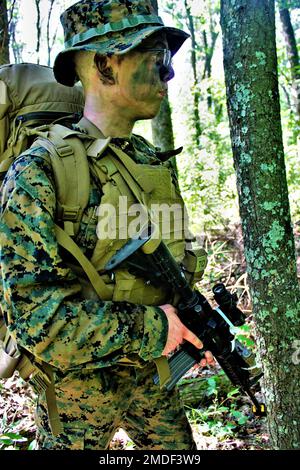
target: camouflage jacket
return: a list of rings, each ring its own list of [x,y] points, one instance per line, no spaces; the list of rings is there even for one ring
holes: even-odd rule
[[[166,342],[168,327],[166,316],[159,307],[138,305],[122,302],[94,300],[83,300],[80,294],[81,287],[75,274],[67,265],[54,234],[54,227],[56,212],[56,197],[51,166],[43,156],[46,151],[41,148],[34,148],[24,153],[17,159],[8,172],[2,187],[0,222],[0,237],[2,284],[1,306],[8,320],[10,330],[19,344],[38,358],[62,370],[81,367],[95,368],[108,366],[129,355],[136,355],[141,362],[160,357]],[[97,241],[96,228],[97,221],[96,212],[101,200],[101,189],[92,178],[89,203],[84,212],[76,242],[87,256],[91,254]],[[158,162],[152,149],[148,148],[143,139],[133,137],[129,146],[126,150],[137,162]],[[117,138],[115,143],[122,144]]]

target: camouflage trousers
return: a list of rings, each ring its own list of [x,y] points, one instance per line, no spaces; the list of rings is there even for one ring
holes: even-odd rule
[[[111,440],[118,428],[123,428],[134,442],[137,449],[167,449],[188,450],[195,449],[191,428],[186,417],[176,389],[170,392],[162,390],[153,383],[153,376],[156,370],[152,364],[144,368],[117,366],[102,369],[61,373],[56,373],[56,392],[58,409],[64,429],[63,433],[56,437],[52,435],[49,427],[45,398],[41,396],[36,410],[37,438],[39,449],[65,449],[78,450],[89,449],[100,450],[107,449]]]

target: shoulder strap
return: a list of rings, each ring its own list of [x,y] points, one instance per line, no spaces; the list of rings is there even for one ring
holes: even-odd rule
[[[110,143],[110,138],[106,139],[96,139],[91,146],[87,148],[87,155],[99,170],[97,173],[98,178],[104,183],[107,181],[107,174],[111,175],[118,172],[121,176],[125,183],[127,188],[131,191],[139,203],[146,208],[146,194],[151,192],[152,189],[146,181],[146,188],[137,178],[136,163],[124,152],[115,145]],[[107,148],[109,149],[110,153],[103,158],[100,157]],[[106,168],[105,174],[102,175],[103,171],[103,164]]]
[[[57,240],[60,245],[70,253],[79,263],[89,279],[93,287],[101,300],[111,300],[112,296],[112,292],[111,291],[104,282],[99,274],[93,265],[83,253],[78,246],[74,241],[62,228],[55,224],[55,231]]]
[[[57,193],[58,209],[58,220],[63,221],[65,231],[71,236],[76,235],[78,231],[83,212],[88,203],[90,190],[90,176],[86,150],[82,142],[75,132],[61,125],[57,124],[51,127],[47,137],[40,137],[34,142],[34,146],[41,145],[50,153]]]

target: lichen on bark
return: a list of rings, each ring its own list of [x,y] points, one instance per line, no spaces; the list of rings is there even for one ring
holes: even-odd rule
[[[243,229],[246,261],[256,325],[258,346],[264,373],[264,387],[268,409],[268,423],[273,447],[279,449],[300,448],[300,399],[299,395],[300,367],[292,361],[294,341],[300,339],[300,324],[299,305],[300,295],[296,269],[295,249],[292,224],[290,215],[281,127],[276,52],[274,0],[221,0],[221,20],[223,35],[224,63],[226,82],[228,111],[230,123],[232,146],[237,179],[241,220]]]

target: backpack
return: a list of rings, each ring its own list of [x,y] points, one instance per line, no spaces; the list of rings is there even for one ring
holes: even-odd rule
[[[56,124],[53,131],[49,134],[49,125],[55,122],[77,122],[83,110],[84,99],[81,87],[77,86],[70,88],[57,83],[55,79],[51,68],[33,64],[10,65],[0,66],[0,182],[1,184],[7,171],[16,158],[32,145],[45,147],[49,152],[55,180],[59,208],[65,231],[58,227],[59,237],[63,239],[61,244],[71,245],[72,241],[67,235],[74,235],[79,226],[80,218],[82,211],[87,203],[89,193],[88,174],[89,170],[86,158],[82,158],[83,144],[77,139],[68,139],[68,146],[64,141],[64,135],[69,132],[69,128]],[[0,378],[10,378],[16,369],[22,378],[30,383],[37,393],[46,392],[50,424],[55,435],[61,431],[57,413],[51,366],[44,363],[40,364],[26,351],[19,347],[7,328],[7,322],[0,308]],[[67,191],[71,185],[81,186],[79,191]],[[74,193],[82,195],[80,201],[72,199]],[[76,168],[70,179],[70,167]],[[38,136],[38,141],[33,143]]]

